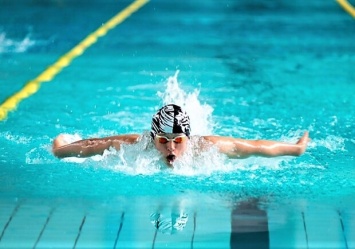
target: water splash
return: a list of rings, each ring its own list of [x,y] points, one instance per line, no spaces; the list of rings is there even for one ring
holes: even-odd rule
[[[34,46],[36,42],[29,37],[31,36],[28,35],[21,40],[17,40],[11,39],[6,37],[6,33],[2,32],[1,34],[0,32],[0,54],[5,53],[21,53],[25,52],[30,48]]]
[[[250,158],[242,160],[232,160],[221,154],[214,147],[204,152],[198,152],[194,151],[194,144],[198,143],[196,135],[213,134],[213,125],[212,116],[213,108],[207,104],[202,104],[199,99],[199,89],[195,89],[191,92],[187,92],[182,89],[179,83],[178,78],[179,71],[177,71],[174,76],[169,77],[166,82],[166,87],[164,91],[156,93],[164,104],[173,103],[181,106],[187,111],[191,119],[192,133],[192,138],[189,142],[190,146],[184,156],[175,162],[173,171],[167,168],[161,160],[161,156],[150,141],[149,132],[144,133],[139,143],[132,145],[123,145],[119,151],[113,149],[105,151],[104,154],[85,159],[79,158],[68,158],[64,161],[84,164],[130,175],[150,175],[160,173],[165,169],[169,170],[169,174],[192,176],[212,175],[221,173],[228,174],[237,172],[252,176],[254,172],[262,170],[267,177],[273,174],[273,172],[291,169],[295,163],[293,157],[267,158]],[[74,135],[66,135],[69,142],[73,142],[81,138],[75,133]],[[233,181],[245,181],[245,175],[242,179],[233,179]],[[300,168],[307,168],[310,164],[300,165]],[[284,139],[289,138],[289,133]],[[301,131],[295,131],[299,135]]]
[[[79,158],[67,158],[63,161],[77,163],[83,163],[86,165],[99,165],[95,162],[100,161],[100,167],[115,171],[122,172],[132,175],[138,174],[151,175],[162,171],[162,169],[167,169],[166,165],[160,160],[161,156],[159,152],[153,148],[155,146],[150,142],[149,132],[144,132],[139,143],[131,145],[123,145],[119,151],[115,151],[114,149],[105,151],[103,155],[98,155],[87,159]],[[212,134],[213,126],[212,116],[213,108],[207,104],[202,104],[199,100],[199,90],[195,89],[191,92],[185,92],[180,86],[178,79],[179,70],[173,76],[169,77],[166,82],[166,87],[164,92],[158,92],[157,94],[161,99],[164,104],[173,103],[181,106],[189,114],[192,130],[192,135],[199,135]],[[217,170],[226,169],[224,157],[214,149],[210,149],[212,150],[197,154],[190,150],[186,154],[176,165],[173,172],[180,175],[210,174]],[[74,134],[75,135],[65,134],[65,139],[70,143],[81,139],[80,135]],[[191,138],[191,149],[194,143],[198,142]]]
[[[190,117],[190,122],[192,131],[191,132],[192,135],[211,135],[213,130],[213,126],[212,115],[213,109],[210,105],[206,104],[202,104],[199,99],[199,90],[197,89],[190,93],[185,92],[180,86],[178,81],[178,77],[179,71],[177,71],[174,76],[169,77],[166,84],[166,88],[164,92],[157,92],[158,96],[161,98],[164,105],[173,103],[180,106],[187,112]]]
[[[0,133],[0,138],[3,138],[14,143],[19,144],[29,144],[27,143],[31,142],[31,138],[20,135],[17,135],[7,131],[8,132]]]
[[[317,146],[323,147],[327,149],[332,152],[341,151],[347,151],[345,148],[345,139],[342,137],[333,135],[329,135],[324,139],[316,139],[311,143],[311,146],[316,146],[313,144],[317,144]]]

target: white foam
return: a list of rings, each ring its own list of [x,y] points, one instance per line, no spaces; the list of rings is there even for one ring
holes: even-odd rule
[[[293,164],[294,157],[265,158],[253,157],[244,160],[230,159],[218,152],[214,147],[207,151],[197,153],[193,151],[193,145],[195,136],[192,136],[191,143],[189,148],[183,157],[178,159],[174,164],[174,169],[169,173],[173,174],[190,176],[197,175],[210,175],[216,172],[253,171],[264,169],[276,171],[286,168]],[[142,137],[139,143],[132,145],[123,145],[119,151],[112,149],[107,151],[102,155],[93,157],[86,159],[69,158],[68,161],[73,162],[89,164],[92,162],[95,167],[101,167],[111,170],[125,173],[135,175],[139,174],[148,175],[159,173],[164,169],[168,169],[161,160],[161,155],[154,147],[149,138],[149,132],[146,132]],[[213,125],[212,116],[213,108],[207,104],[202,104],[199,99],[199,90],[195,89],[191,92],[184,91],[180,86],[178,79],[179,70],[173,76],[167,79],[165,91],[157,93],[163,104],[175,103],[187,111],[191,119],[192,135],[208,135],[213,134]],[[344,142],[341,138],[329,136],[322,144],[331,149],[342,148]],[[284,137],[280,140],[296,142],[298,137],[302,136],[303,130],[292,131]],[[263,125],[271,123],[277,127],[281,126],[275,119],[262,121],[264,120],[254,119],[254,125]],[[105,118],[112,119],[116,118],[121,121],[123,117],[129,116],[129,113],[123,112],[114,116],[106,115]],[[74,141],[81,138],[77,135],[67,135],[68,141]],[[246,130],[241,127],[240,127],[241,132]],[[128,123],[129,118],[123,123]],[[303,168],[308,165],[302,165]],[[250,177],[254,176],[250,173]],[[100,164],[95,162],[100,161]]]
[[[143,174],[148,175],[153,174],[159,172],[162,168],[166,168],[160,160],[160,155],[158,151],[154,149],[150,141],[149,133],[142,134],[143,135],[138,143],[131,145],[122,145],[120,151],[111,150],[111,155],[115,156],[108,158],[107,168],[116,171],[124,172],[128,174],[134,174],[132,175]]]
[[[17,40],[9,38],[5,35],[7,34],[3,32],[1,33],[0,34],[0,54],[3,53],[21,53],[25,52],[30,48],[35,45],[36,42],[29,37],[31,36],[28,35],[21,40]]]
[[[313,139],[315,140],[311,141],[310,146],[315,146],[315,145],[319,146],[324,147],[333,152],[338,151],[346,151],[345,146],[345,139],[339,136],[332,135],[328,135],[325,139]]]
[[[5,133],[0,133],[0,137],[4,137],[7,140],[13,142],[17,144],[28,144],[31,140],[32,139],[24,136],[14,135],[9,132],[3,132]]]
[[[166,88],[164,92],[159,92],[156,94],[161,98],[164,105],[173,103],[180,106],[187,112],[190,117],[190,122],[192,131],[191,132],[192,135],[208,135],[212,134],[213,129],[213,125],[212,116],[213,109],[210,105],[201,103],[198,98],[199,96],[199,90],[197,89],[190,93],[185,92],[180,86],[178,81],[178,77],[179,71],[177,71],[174,76],[169,77],[166,84]]]
[[[111,150],[105,151],[104,154],[85,159],[81,158],[68,158],[64,160],[71,162],[91,164],[91,162],[95,162],[100,161],[102,167],[112,170],[134,175],[139,174],[144,174],[146,175],[158,173],[164,169],[168,169],[166,165],[162,162],[160,153],[154,148],[149,136],[149,132],[146,132],[142,137],[139,143],[132,145],[123,145],[119,151]],[[159,92],[156,94],[160,97],[163,104],[173,103],[181,106],[189,114],[192,130],[192,135],[199,135],[212,134],[213,127],[212,116],[213,108],[207,104],[201,104],[198,98],[199,94],[199,90],[195,89],[191,92],[186,92],[181,88],[177,78],[179,71],[177,71],[174,76],[168,78],[166,82],[166,87],[164,92]],[[210,174],[217,170],[224,170],[227,168],[224,163],[224,156],[212,149],[209,151],[193,156],[188,152],[186,156],[177,161],[173,173],[183,175]],[[113,115],[106,115],[105,118],[112,120],[118,120],[122,123],[122,118],[127,118],[123,122],[125,124],[131,123],[131,119],[129,113],[123,112]],[[69,142],[73,142],[81,138],[77,135],[66,135],[65,139]],[[98,163],[94,163],[97,168]]]

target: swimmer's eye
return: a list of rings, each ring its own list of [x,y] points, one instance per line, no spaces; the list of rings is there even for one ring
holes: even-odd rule
[[[179,144],[183,142],[186,137],[185,135],[179,136],[173,137],[175,138],[170,139],[164,136],[156,135],[156,139],[157,139],[159,143],[164,144],[169,143],[167,142],[172,141]]]
[[[157,138],[159,143],[164,144],[168,143],[169,140],[167,138],[163,137],[158,137],[160,138]]]
[[[185,137],[186,136],[178,136],[180,137],[176,137],[172,140],[176,143],[182,143]]]

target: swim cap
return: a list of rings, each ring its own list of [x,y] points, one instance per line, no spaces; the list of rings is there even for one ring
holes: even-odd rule
[[[163,107],[153,116],[151,130],[150,135],[154,139],[156,134],[161,133],[183,133],[189,137],[191,129],[190,128],[190,121],[189,117],[186,112],[181,109],[181,107],[173,104],[170,104]]]

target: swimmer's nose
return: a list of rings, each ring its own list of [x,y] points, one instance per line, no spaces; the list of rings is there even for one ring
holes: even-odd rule
[[[167,150],[172,152],[173,151],[175,150],[175,145],[173,141],[169,141],[167,144]]]

